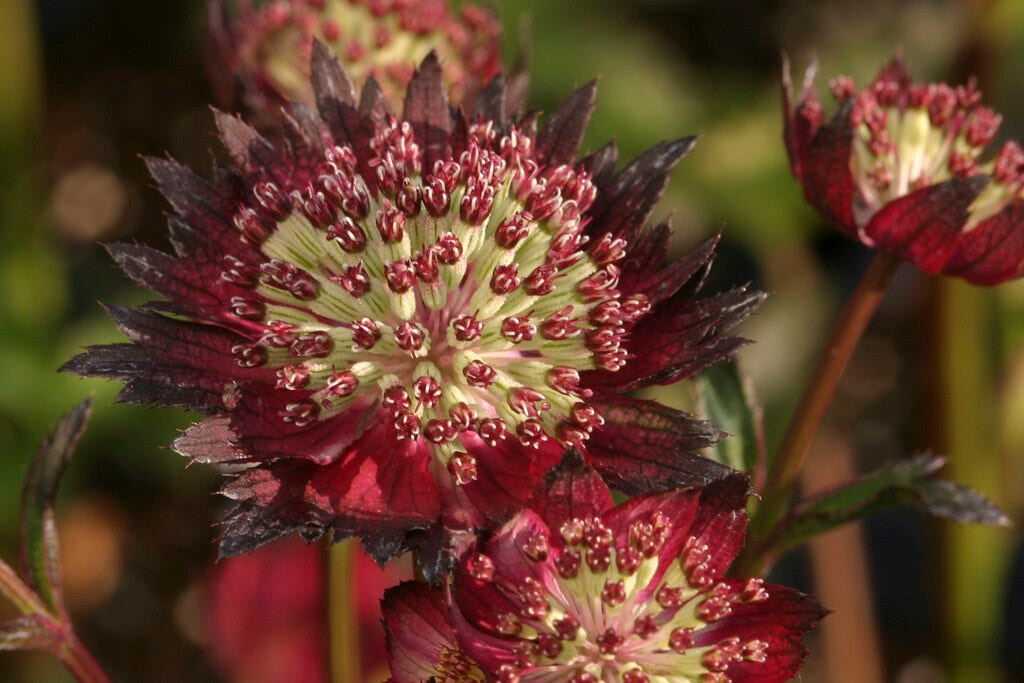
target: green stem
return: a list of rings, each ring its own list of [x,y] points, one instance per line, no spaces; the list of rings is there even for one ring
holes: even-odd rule
[[[355,540],[332,544],[328,550],[328,609],[329,655],[332,683],[347,683],[358,680],[360,671],[358,622],[357,618],[355,597],[353,593],[355,566]]]
[[[825,348],[767,474],[761,502],[751,523],[751,535],[754,542],[765,539],[785,512],[799,475],[801,466],[848,363],[900,263],[894,257],[877,251],[841,315]]]
[[[938,333],[933,336],[938,346],[938,412],[931,424],[938,433],[942,451],[949,458],[944,477],[983,492],[1000,505],[1003,501],[1005,474],[1000,462],[995,420],[994,369],[989,343],[993,327],[992,291],[951,279],[938,282],[936,309]],[[943,559],[946,610],[943,621],[949,680],[958,683],[999,680],[996,646],[1000,613],[1003,609],[1013,538],[1007,530],[976,525],[946,525]]]

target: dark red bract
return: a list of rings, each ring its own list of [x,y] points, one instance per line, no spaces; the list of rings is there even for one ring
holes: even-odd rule
[[[168,298],[139,310],[111,306],[110,314],[132,343],[95,347],[66,365],[68,371],[128,380],[120,400],[189,408],[213,414],[178,438],[175,449],[197,462],[252,465],[231,475],[222,492],[237,503],[223,526],[222,552],[230,556],[297,530],[310,540],[333,528],[336,539],[357,534],[381,562],[415,545],[429,572],[439,570],[450,536],[502,523],[528,501],[538,480],[569,447],[575,447],[617,487],[629,493],[708,481],[729,471],[692,453],[722,437],[718,429],[677,410],[623,395],[631,389],[679,380],[734,352],[745,341],[725,333],[757,307],[763,295],[739,288],[702,300],[694,299],[712,257],[714,242],[664,268],[669,226],[642,230],[674,164],[692,147],[692,137],[659,145],[616,174],[614,145],[580,161],[574,159],[593,105],[593,84],[572,95],[538,130],[535,116],[508,118],[500,80],[491,84],[468,117],[448,107],[437,57],[429,56],[412,79],[399,117],[371,78],[357,101],[339,64],[320,45],[314,50],[313,81],[318,111],[293,105],[277,147],[235,116],[216,115],[230,163],[208,183],[174,161],[150,160],[150,169],[175,211],[169,221],[176,257],[137,245],[113,245],[110,252],[129,275]]]
[[[992,285],[1024,275],[1024,202],[1021,198],[1024,175],[1024,152],[1016,142],[1006,142],[991,162],[981,159],[984,148],[995,138],[1001,119],[994,111],[980,105],[981,96],[972,83],[954,88],[944,84],[913,83],[898,55],[867,88],[857,91],[849,77],[835,78],[830,85],[840,107],[827,123],[813,88],[815,65],[809,68],[801,91],[794,101],[788,63],[784,64],[783,85],[786,142],[792,170],[809,201],[832,226],[869,247],[884,251],[929,273],[957,276],[978,285]]]

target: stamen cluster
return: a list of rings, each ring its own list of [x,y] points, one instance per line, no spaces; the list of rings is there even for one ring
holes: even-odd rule
[[[565,165],[542,169],[531,157],[531,140],[514,128],[500,136],[490,123],[473,125],[466,151],[424,170],[422,152],[409,124],[391,117],[373,133],[370,157],[360,163],[350,146],[330,146],[307,188],[286,194],[271,181],[254,185],[250,202],[240,207],[233,220],[245,241],[259,248],[265,259],[249,269],[227,255],[222,278],[243,292],[230,298],[230,313],[252,338],[231,348],[239,367],[273,367],[278,388],[289,397],[278,419],[300,428],[337,416],[354,404],[380,403],[397,440],[424,438],[460,485],[476,479],[475,461],[462,442],[469,432],[491,445],[510,437],[530,448],[552,438],[563,446],[580,445],[603,419],[585,400],[591,392],[580,387],[580,373],[594,368],[616,371],[627,362],[622,343],[633,324],[651,308],[643,293],[620,298],[617,288],[625,242],[607,235],[585,252],[582,216],[595,200],[595,187],[586,173]]]
[[[600,517],[574,518],[563,523],[556,537],[549,538],[545,532],[516,534],[521,554],[537,566],[517,583],[499,579],[494,586],[512,610],[496,613],[488,626],[501,635],[517,638],[514,662],[500,665],[496,679],[508,683],[554,676],[576,683],[586,683],[609,680],[644,683],[656,676],[669,674],[691,680],[725,683],[728,665],[739,662],[766,662],[768,644],[756,638],[745,640],[733,635],[712,643],[700,637],[699,630],[732,614],[734,604],[754,604],[770,597],[761,580],[753,578],[737,586],[715,580],[708,546],[695,536],[687,536],[677,556],[666,561],[662,551],[673,530],[669,518],[657,511],[630,523],[624,538],[618,539]],[[477,582],[495,582],[493,558],[479,552],[468,559],[465,572]]]

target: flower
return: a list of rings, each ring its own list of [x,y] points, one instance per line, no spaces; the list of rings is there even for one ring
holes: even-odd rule
[[[418,683],[429,680],[438,683],[485,683],[484,673],[474,661],[468,657],[457,641],[443,592],[422,582],[408,581],[386,591],[381,609],[385,627],[387,653],[392,683]]]
[[[760,579],[725,579],[721,577],[744,543],[748,481],[739,473],[701,487],[640,495],[616,507],[601,477],[572,454],[551,475],[534,504],[511,519],[488,540],[467,545],[452,577],[449,620],[457,647],[442,643],[445,629],[435,626],[431,647],[397,636],[390,641],[390,661],[419,661],[418,673],[443,673],[444,658],[436,653],[459,652],[461,662],[474,662],[494,681],[641,682],[651,681],[774,682],[787,680],[797,671],[806,652],[799,640],[825,613],[816,601],[791,589],[763,583]],[[395,618],[413,611],[426,613],[424,597],[389,595],[407,601],[403,610],[385,605],[386,627],[400,627]],[[413,680],[396,674],[396,683]]]
[[[175,212],[169,221],[176,257],[132,243],[110,246],[113,257],[130,276],[170,299],[138,309],[111,306],[108,311],[132,343],[95,347],[66,364],[65,371],[129,380],[119,399],[212,412],[175,442],[175,449],[197,462],[238,465],[221,492],[237,503],[222,527],[221,552],[232,556],[298,530],[310,541],[332,528],[335,539],[357,535],[381,562],[415,545],[429,573],[439,570],[450,535],[498,525],[527,502],[537,482],[568,447],[575,447],[626,493],[714,478],[731,471],[692,453],[722,437],[718,429],[679,411],[621,394],[634,388],[681,379],[730,354],[745,341],[725,334],[759,304],[763,295],[738,288],[704,299],[694,299],[712,257],[713,241],[664,269],[668,225],[640,232],[675,163],[692,147],[692,137],[659,145],[617,173],[613,145],[579,162],[573,161],[593,104],[593,83],[576,92],[536,130],[536,117],[506,121],[500,83],[492,83],[470,123],[447,106],[437,56],[428,56],[410,83],[401,117],[392,114],[372,79],[357,103],[337,62],[320,46],[314,50],[314,84],[321,117],[292,116],[277,148],[236,117],[216,115],[231,167],[217,167],[213,186],[173,161],[149,160],[150,169]]]
[[[255,683],[288,680],[300,680],[312,683],[327,683],[328,659],[324,603],[326,594],[322,546],[302,544],[295,539],[264,548],[257,552],[217,563],[211,573],[207,587],[205,617],[209,633],[208,646],[214,662],[231,679]]]
[[[317,40],[328,46],[343,63],[349,76],[360,84],[373,74],[387,98],[398,100],[413,74],[414,68],[431,50],[436,51],[442,67],[442,78],[452,100],[458,104],[496,76],[501,69],[500,25],[491,11],[466,2],[455,15],[444,0],[275,0],[253,7],[251,0],[243,2],[239,16],[230,18],[222,0],[213,1],[210,10],[212,37],[219,58],[211,61],[220,66],[213,75],[227,93],[225,100],[232,103],[239,89],[256,112],[266,112],[288,100],[313,104],[309,65],[313,42]]]
[[[866,89],[857,91],[850,77],[838,77],[829,86],[840,106],[829,122],[823,124],[822,108],[812,88],[816,67],[812,62],[799,95],[794,103],[787,60],[783,69],[784,135],[793,174],[802,184],[805,197],[834,228],[872,248],[880,249],[931,274],[955,275],[979,285],[993,285],[1024,274],[1024,202],[1021,197],[1024,151],[1017,142],[1005,142],[991,161],[982,161],[983,149],[995,138],[1002,118],[995,111],[980,105],[981,96],[973,82],[953,88],[943,83],[913,83],[898,54]]]
[[[212,567],[206,582],[205,605],[206,646],[213,660],[227,679],[252,683],[285,681],[326,682],[328,669],[327,574],[323,544],[307,545],[296,536],[264,547],[255,552],[220,560]],[[387,667],[381,615],[381,600],[386,588],[412,576],[412,563],[404,558],[381,568],[355,544],[337,549],[349,554],[350,581],[348,591],[358,626],[358,669],[362,680],[382,680]]]

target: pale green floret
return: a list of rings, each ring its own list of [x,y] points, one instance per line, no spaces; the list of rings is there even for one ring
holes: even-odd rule
[[[403,428],[409,436],[422,435],[432,420],[449,426],[450,411],[468,404],[474,419],[501,418],[509,437],[537,447],[543,439],[562,438],[560,430],[582,398],[562,371],[553,380],[550,371],[558,366],[581,372],[599,367],[595,352],[588,347],[587,333],[601,326],[588,320],[589,311],[604,298],[619,296],[613,286],[584,298],[579,287],[600,269],[583,250],[575,200],[563,201],[551,219],[536,221],[525,211],[529,198],[515,196],[512,186],[516,171],[496,155],[489,159],[496,176],[493,201],[477,227],[460,217],[460,205],[470,186],[464,179],[452,189],[447,213],[437,219],[422,204],[415,216],[404,213],[382,194],[375,196],[358,175],[348,179],[368,205],[364,219],[338,218],[355,223],[366,239],[361,247],[340,227],[315,226],[306,213],[297,209],[276,222],[276,228],[262,241],[261,250],[271,261],[255,289],[264,309],[263,324],[277,321],[290,324],[294,338],[315,333],[327,334],[327,343],[310,354],[260,340],[272,368],[300,365],[308,372],[308,380],[284,388],[313,391],[309,399],[319,405],[315,420],[336,416],[358,396],[372,401],[396,385],[411,396]],[[461,437],[436,426],[429,439],[445,465],[461,446]],[[440,400],[421,401],[412,397],[414,382],[430,376],[443,390]],[[530,294],[526,286],[533,271],[550,264],[548,293]],[[515,245],[498,236],[500,227],[515,216],[527,226]],[[382,216],[394,214],[405,226],[386,243],[377,224]],[[335,373],[354,372],[359,384],[334,384],[354,393],[349,397],[327,388]],[[456,320],[473,316],[481,331],[463,340],[456,337]],[[528,389],[541,395],[533,409],[514,403],[519,391]],[[409,322],[424,336],[399,343],[398,331]],[[571,440],[594,427],[570,422],[564,438]],[[566,335],[561,339],[547,339],[544,321],[555,313],[561,315],[551,336]],[[534,426],[518,435],[517,428],[526,419],[536,419],[545,434],[537,435]],[[512,265],[507,280],[491,280],[497,268]],[[622,333],[610,330],[599,339],[613,345]],[[482,371],[465,372],[473,360],[485,365]],[[413,174],[407,178],[414,186],[423,186],[423,177]],[[376,340],[362,330],[356,339],[356,328],[376,329]],[[436,266],[436,277],[422,267],[429,262]],[[389,270],[407,280],[388,280]],[[608,284],[614,285],[614,270],[609,270]],[[274,272],[285,280],[271,284]],[[568,239],[555,245],[560,234]]]
[[[998,181],[993,177],[968,207],[968,219],[961,231],[967,233],[974,229],[977,225],[1001,212],[1008,204],[1016,198],[1022,196],[1022,191],[1019,185],[1008,185]]]
[[[966,141],[962,130],[933,125],[926,107],[902,109],[892,108],[886,110],[886,133],[889,139],[880,144],[866,124],[859,124],[855,130],[850,163],[850,169],[858,190],[854,211],[857,224],[863,227],[882,206],[923,186],[939,183],[952,178],[951,162],[955,153],[965,162],[975,160],[981,152]]]

